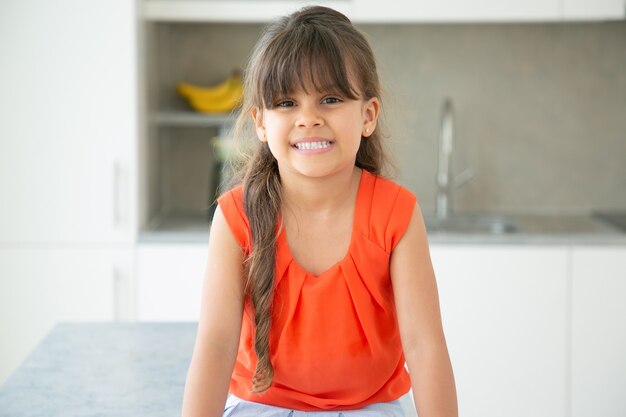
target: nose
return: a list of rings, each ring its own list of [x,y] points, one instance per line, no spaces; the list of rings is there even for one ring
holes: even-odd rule
[[[323,118],[317,108],[313,105],[301,105],[296,122],[296,127],[309,128],[318,127],[323,125]]]

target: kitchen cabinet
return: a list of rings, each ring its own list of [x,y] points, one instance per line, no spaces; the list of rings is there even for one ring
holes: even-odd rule
[[[321,4],[340,10],[357,23],[409,23],[432,22],[491,22],[593,20],[620,20],[625,18],[625,5],[623,0],[602,0],[591,2],[583,0],[534,0],[522,2],[517,0],[481,0],[470,2],[459,0],[438,1],[434,0],[397,0],[382,2],[375,0],[341,0],[318,2],[280,1],[216,1],[206,2],[198,0],[145,0],[142,5],[142,13],[147,20],[162,21],[248,22],[267,22],[276,17],[293,11],[307,3]]]
[[[469,417],[502,416],[566,416],[567,359],[568,257],[568,249],[563,246],[485,245],[431,245],[431,256],[438,283],[443,323],[457,386],[459,406],[462,415]]]
[[[136,5],[134,1],[121,0],[105,1],[58,0],[39,2],[11,0],[0,4],[0,73],[0,200],[3,206],[0,221],[0,331],[3,336],[0,346],[0,381],[5,378],[54,324],[61,320],[124,320],[133,318],[133,245],[136,235],[136,148],[139,123],[137,69]]]
[[[106,249],[74,247],[58,248],[0,248],[0,332],[2,339],[0,346],[0,385],[52,327],[57,321],[95,321],[126,320],[132,318],[134,291],[132,277],[132,252],[128,248]]]
[[[382,2],[374,0],[356,0],[355,20],[362,22],[386,22],[399,23],[422,22],[470,22],[493,21],[560,21],[560,2],[556,0],[535,0],[522,2],[515,0],[500,1],[496,0],[481,0],[469,2],[461,0],[448,0],[444,1],[428,0],[399,0],[387,2]]]
[[[562,3],[563,10],[562,11],[563,19],[567,21],[586,20],[623,20],[626,16],[626,2],[623,0],[596,0],[592,1],[584,0],[564,0]]]
[[[571,354],[572,370],[572,406],[572,417],[580,417],[593,415],[615,417],[626,415],[626,400],[624,393],[626,380],[626,247],[597,246],[593,247],[573,247],[572,252],[572,346]]]
[[[461,0],[448,0],[444,1],[428,0],[398,0],[383,2],[372,0],[355,0],[354,20],[360,22],[406,22],[516,22],[590,20],[623,20],[626,14],[625,0],[601,0],[592,2],[584,0],[534,0],[528,1],[508,0],[504,1],[492,0],[481,0],[469,2]]]
[[[10,1],[1,5],[0,50],[2,74],[0,78],[0,115],[0,197],[3,212],[0,218],[0,243],[6,244],[35,242],[39,243],[130,242],[135,234],[135,151],[138,122],[136,68],[136,15],[134,2],[125,0],[65,1],[30,2]]]
[[[198,321],[200,314],[201,293],[207,258],[207,244],[142,244],[138,247],[137,254],[138,298],[138,319],[142,321]]]

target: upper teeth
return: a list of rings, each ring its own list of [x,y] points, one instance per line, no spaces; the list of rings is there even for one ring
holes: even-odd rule
[[[330,146],[330,142],[328,141],[319,141],[317,142],[305,142],[297,143],[296,142],[295,147],[302,150],[319,149],[326,148]]]

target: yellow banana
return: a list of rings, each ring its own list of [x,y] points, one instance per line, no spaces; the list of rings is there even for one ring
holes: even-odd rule
[[[238,73],[234,73],[228,79],[217,85],[212,87],[202,87],[193,85],[186,83],[180,83],[177,89],[180,95],[186,98],[194,109],[198,111],[211,113],[216,112],[226,112],[235,108],[241,100],[243,95],[243,86],[241,78]]]
[[[197,111],[209,113],[220,112],[227,112],[232,110],[239,105],[243,96],[243,84],[238,84],[233,86],[227,95],[218,100],[203,100],[202,98],[192,97],[190,101],[191,106]]]
[[[212,87],[203,87],[197,86],[187,83],[180,83],[177,89],[180,95],[186,98],[195,97],[205,100],[215,100],[220,99],[226,95],[235,83],[242,82],[238,73],[234,73],[222,82]]]

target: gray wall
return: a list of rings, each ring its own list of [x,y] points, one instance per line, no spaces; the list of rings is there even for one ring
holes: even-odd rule
[[[384,98],[386,131],[399,170],[396,179],[416,192],[424,212],[432,211],[434,206],[438,127],[442,101],[447,96],[452,98],[455,108],[457,154],[453,162],[455,173],[472,166],[475,177],[456,192],[456,211],[486,211],[576,213],[599,209],[626,209],[626,22],[606,23],[479,25],[365,25],[360,27],[367,35],[376,53],[386,94]],[[181,80],[208,85],[221,81],[234,68],[242,65],[260,30],[256,25],[167,24],[160,27],[159,45],[160,63],[154,74],[161,80],[161,107],[185,107],[174,92],[174,85]],[[188,147],[189,158],[184,157],[184,147],[179,146],[170,171],[188,173],[186,181],[179,179],[177,202],[170,205],[201,209],[206,207],[206,180],[194,179],[194,175],[203,169],[190,169],[189,163],[199,151],[196,146]],[[174,134],[183,137],[188,134],[183,129]],[[201,196],[183,189],[196,188]],[[208,131],[207,140],[216,133]],[[194,140],[198,140],[198,132],[193,132]]]

